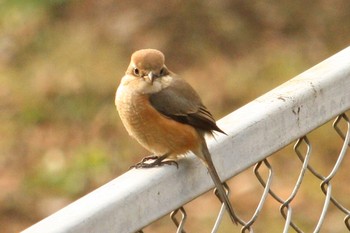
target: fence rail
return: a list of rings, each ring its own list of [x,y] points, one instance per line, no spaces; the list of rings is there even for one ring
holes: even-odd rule
[[[293,192],[290,200],[281,200],[269,187],[270,179],[259,178],[259,168],[262,164],[269,169],[267,157],[298,139],[298,143],[308,144],[308,138],[303,136],[339,115],[339,121],[349,121],[343,113],[350,109],[350,46],[340,52],[230,114],[220,120],[218,124],[228,135],[217,135],[215,140],[208,138],[208,144],[215,165],[222,180],[227,180],[257,163],[255,171],[260,182],[266,187],[261,202],[269,194],[282,204],[281,211],[286,219],[286,225],[284,232],[288,232],[288,227],[294,224],[290,219],[291,215],[289,201],[293,199]],[[175,210],[209,190],[214,186],[205,168],[194,155],[190,154],[179,161],[179,169],[174,166],[164,166],[160,168],[131,170],[27,229],[22,232],[28,233],[47,232],[111,232],[126,233],[138,231],[163,216]],[[329,202],[333,202],[330,180],[334,174],[324,177],[320,175],[307,164],[309,154],[301,155],[296,144],[295,151],[304,165],[301,171],[301,179],[306,170],[313,172],[323,183],[321,190],[325,190],[326,200],[324,205],[325,213]],[[349,142],[349,129],[345,132],[339,131],[344,139],[344,155],[338,155],[343,159]],[[349,209],[339,204],[346,216],[345,224],[349,224]],[[240,222],[245,228],[241,231],[252,230],[249,225],[255,221],[244,222]],[[296,192],[299,184],[295,186]],[[315,233],[319,230],[316,226]]]

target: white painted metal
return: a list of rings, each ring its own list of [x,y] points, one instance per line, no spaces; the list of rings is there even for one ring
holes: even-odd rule
[[[216,140],[208,139],[208,144],[220,177],[225,180],[235,175],[321,125],[350,108],[350,46],[340,52],[234,112],[223,118],[218,123],[228,135],[217,135]],[[131,170],[71,204],[22,232],[25,233],[76,232],[115,232],[119,233],[134,232],[188,202],[212,188],[213,184],[204,166],[193,155],[189,155],[180,160],[178,169],[174,166],[164,166],[159,168]]]

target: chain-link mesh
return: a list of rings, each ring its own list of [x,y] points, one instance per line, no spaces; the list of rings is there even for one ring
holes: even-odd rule
[[[310,160],[313,148],[313,144],[307,135],[298,139],[294,146],[293,158],[299,161],[301,165],[298,177],[292,189],[287,198],[282,198],[278,191],[271,187],[275,176],[273,166],[269,163],[270,158],[262,161],[256,164],[253,169],[256,178],[264,190],[252,216],[248,219],[244,219],[238,214],[239,225],[241,225],[240,232],[254,232],[254,225],[259,217],[268,197],[272,198],[276,202],[280,204],[280,214],[284,221],[283,232],[288,232],[292,229],[297,233],[306,231],[297,221],[293,220],[295,216],[293,212],[293,204],[302,186],[307,186],[304,182],[305,174],[309,172],[320,184],[320,190],[323,194],[323,207],[319,214],[318,220],[314,223],[313,232],[320,232],[327,216],[327,212],[331,204],[344,215],[343,226],[343,232],[350,231],[350,212],[349,207],[344,206],[341,200],[336,199],[332,186],[332,182],[340,168],[350,146],[350,122],[347,115],[343,113],[334,120],[333,127],[336,132],[343,139],[343,144],[334,164],[329,173],[325,175],[321,174],[315,165],[311,165]],[[171,213],[171,218],[176,227],[176,233],[185,233],[186,224],[188,224],[186,210],[182,207]],[[218,232],[220,225],[223,221],[223,217],[226,211],[224,205],[222,205],[211,230],[212,233]],[[229,196],[230,189],[225,182],[227,193]],[[348,185],[349,179],[342,185]],[[305,206],[305,208],[314,208],[311,206]],[[266,223],[266,230],[268,228],[269,223]],[[347,196],[350,197],[350,192]]]

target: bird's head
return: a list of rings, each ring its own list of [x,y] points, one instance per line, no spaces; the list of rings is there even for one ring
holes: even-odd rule
[[[130,63],[128,68],[126,72],[126,76],[129,81],[135,81],[138,90],[144,93],[152,93],[157,92],[169,85],[170,80],[171,82],[170,72],[164,64],[165,60],[163,53],[157,50],[153,49],[143,49],[137,51],[132,54]]]
[[[132,54],[130,64],[126,73],[143,79],[151,84],[158,78],[160,78],[169,74],[167,68],[164,63],[165,62],[165,58],[162,52],[154,49],[143,49],[137,51]]]

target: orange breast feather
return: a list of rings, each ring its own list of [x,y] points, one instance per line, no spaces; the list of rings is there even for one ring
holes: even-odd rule
[[[175,155],[183,154],[191,150],[194,150],[198,148],[200,141],[197,131],[192,126],[177,122],[163,115],[150,105],[148,95],[137,95],[130,99],[128,106],[126,106],[121,114],[122,119],[129,133],[144,147],[157,155],[161,155],[168,153]]]

